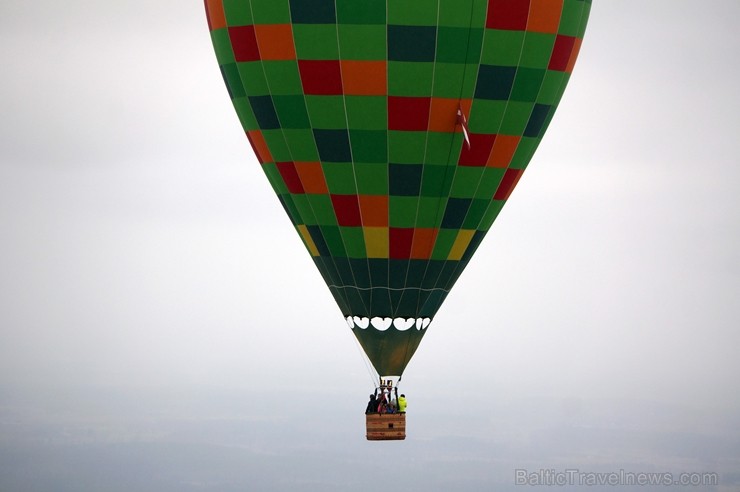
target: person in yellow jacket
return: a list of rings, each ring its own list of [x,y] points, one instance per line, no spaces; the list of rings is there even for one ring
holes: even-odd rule
[[[399,398],[398,399],[398,412],[401,413],[406,413],[407,402],[405,396],[405,394],[401,394]]]

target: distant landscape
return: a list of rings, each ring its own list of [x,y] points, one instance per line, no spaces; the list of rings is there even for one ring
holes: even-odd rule
[[[643,401],[592,401],[573,399],[526,399],[487,401],[481,397],[465,396],[463,405],[441,404],[427,397],[415,399],[409,415],[409,436],[405,442],[366,442],[363,433],[363,395],[352,398],[312,393],[275,394],[207,388],[174,390],[79,388],[25,389],[3,387],[0,393],[0,491],[101,491],[191,491],[376,490],[379,483],[409,491],[459,489],[472,490],[512,490],[533,489],[515,485],[515,470],[601,472],[716,472],[720,477],[719,486],[673,487],[669,490],[736,490],[740,483],[740,416],[701,413],[688,404],[684,407],[653,404]],[[618,490],[666,490],[664,486],[619,486]],[[595,486],[582,490],[616,490],[612,485]]]

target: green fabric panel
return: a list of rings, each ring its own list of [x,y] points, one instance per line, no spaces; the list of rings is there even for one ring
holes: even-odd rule
[[[524,131],[526,127],[534,105],[532,103],[515,101],[510,100],[507,105],[499,131],[499,133],[506,135],[521,135]]]
[[[263,165],[263,169],[268,179],[276,194],[280,195],[284,194],[288,194],[288,190],[277,169],[275,163],[268,163]]]
[[[480,199],[490,199],[495,193],[498,188],[505,171],[505,169],[498,168],[486,167],[484,170],[473,198]]]
[[[333,24],[328,25],[322,24],[293,24],[293,33],[296,51],[298,59],[307,60],[330,60],[339,58],[339,48],[337,42],[337,27]]]
[[[489,205],[483,217],[478,229],[484,231],[488,231],[503,207],[506,201],[498,200],[492,200]]]
[[[280,200],[294,225],[298,225],[304,223],[299,213],[294,200],[293,196],[289,194],[280,194],[279,196]]]
[[[517,147],[509,167],[513,169],[525,169],[530,160],[541,140],[540,138],[527,137],[523,137]]]
[[[392,327],[385,331],[378,331],[372,327],[362,330],[356,326],[353,332],[378,374],[385,376],[395,376],[402,375],[405,368],[417,349],[426,330],[418,330],[414,327],[404,331],[400,331]]]
[[[557,105],[560,95],[562,94],[560,90],[567,75],[567,73],[548,70],[545,74],[537,99],[538,103],[553,105]]]
[[[449,196],[455,173],[455,169],[450,166],[436,166],[428,165],[424,167],[424,172],[422,176],[421,195],[429,197],[445,197]]]
[[[584,37],[588,19],[589,17],[591,5],[591,0],[584,0],[583,10],[581,16],[580,23],[576,35],[579,39],[583,39]]]
[[[485,21],[487,0],[440,0],[439,5],[439,26],[465,28],[467,29],[471,24],[471,18],[473,27],[482,27]]]
[[[464,220],[462,228],[465,229],[477,229],[488,207],[489,201],[488,199],[474,199],[471,203]]]
[[[575,36],[579,34],[582,17],[584,14],[584,7],[585,3],[581,0],[564,0],[563,5],[563,9],[560,22],[558,29],[558,34],[570,36]]]
[[[303,90],[297,63],[295,60],[278,61],[274,60],[267,60],[262,62],[263,73],[262,77],[269,81],[269,93],[273,95],[303,95]]]
[[[405,0],[401,2],[387,2],[388,14],[388,23],[392,24],[418,26],[435,26],[438,14],[438,0]]]
[[[385,25],[339,25],[338,29],[342,59],[351,60],[385,60],[387,51],[387,43],[386,45],[387,32]]]
[[[211,31],[211,38],[219,65],[222,65],[230,63],[234,63],[234,56],[230,40],[227,29],[224,28]]]
[[[282,128],[297,129],[307,129],[311,127],[306,107],[306,103],[303,95],[282,95],[284,96],[275,95],[272,99],[280,124]]]
[[[432,255],[432,259],[439,260],[446,260],[453,245],[458,233],[458,229],[440,229],[437,238]]]
[[[278,161],[314,162],[319,160],[318,152],[316,146],[313,134],[310,129],[291,129],[285,128],[282,132],[289,148],[288,159],[278,159],[273,152],[273,157]]]
[[[418,201],[418,197],[400,196],[389,195],[389,226],[394,227],[405,228],[414,227],[416,219],[416,212]]]
[[[291,15],[294,25],[299,24],[320,24],[335,23],[336,16],[334,0],[290,0],[291,11]]]
[[[367,292],[371,287],[369,266],[369,262],[363,253],[362,257],[356,258],[349,257],[349,262],[355,278],[355,290]],[[356,232],[349,232],[349,237],[356,233],[356,237],[359,239],[363,233],[360,228],[346,228],[346,227],[341,230],[352,230]],[[366,306],[365,312],[369,312]],[[365,299],[364,293],[361,297]],[[368,303],[363,300],[365,304],[369,305]]]
[[[357,194],[357,189],[355,182],[355,175],[353,167],[351,163],[323,163],[322,166],[328,189],[330,194]]]
[[[458,98],[466,94],[472,94],[475,86],[478,69],[478,64],[465,64],[437,62],[434,68],[434,85],[432,93],[434,97],[447,98]]]
[[[388,164],[384,162],[382,163],[355,163],[354,168],[357,179],[358,193],[365,195],[388,195],[389,190],[388,181]]]
[[[349,128],[360,130],[381,130],[385,133],[387,130],[387,98],[384,96],[345,96],[344,100],[346,108]]]
[[[251,25],[253,21],[250,4],[250,1],[238,0],[223,0],[223,5],[226,21],[229,26],[238,26]]]
[[[365,24],[380,24],[385,25],[386,21],[386,0],[364,0],[360,2],[356,0],[336,0],[336,9],[337,21],[340,25]]]
[[[476,99],[475,103],[472,108],[469,120],[469,128],[471,132],[486,134],[495,134],[500,133],[501,126],[507,106],[507,101]]]
[[[429,62],[421,62],[413,63],[393,61],[388,61],[388,94],[392,96],[423,97],[428,97],[432,92],[432,87],[434,68],[435,63]]]
[[[455,173],[451,189],[449,191],[449,196],[460,198],[472,198],[477,188],[483,173],[484,167],[458,167]]]
[[[308,199],[308,195],[295,194],[291,196],[295,207],[300,217],[302,223],[308,225],[317,225],[317,221]]]
[[[465,27],[439,27],[438,32],[438,43],[436,57],[436,62],[453,63],[468,63],[473,61],[477,64],[480,52],[482,46],[483,32],[482,28],[470,30],[466,25]]]
[[[347,127],[344,99],[343,96],[325,96],[307,95],[305,97],[309,115],[313,128],[326,129],[343,129]]]
[[[427,132],[415,131],[398,131],[390,130],[388,134],[389,162],[414,164],[421,163],[424,158],[424,154],[427,136]]]
[[[452,165],[456,160],[463,142],[463,136],[461,132],[455,133],[433,132],[429,131],[427,135],[425,159],[425,165],[444,166]]]
[[[347,254],[339,227],[333,226],[322,226],[321,229],[330,252],[333,257],[346,257]]]
[[[230,63],[222,66],[221,69],[229,94],[232,99],[244,98],[246,95],[236,63]]]
[[[388,61],[407,62],[430,62],[435,59],[436,41],[436,27],[424,25],[419,26],[409,25],[397,25],[389,24],[387,28],[388,56]]]
[[[453,99],[470,98],[473,92],[466,92],[466,87],[469,91],[473,86],[473,84],[465,84],[466,77],[468,75],[464,64],[445,64],[437,63],[433,81],[434,85],[433,90],[429,91],[433,96],[448,99]]]
[[[329,225],[337,225],[337,222],[332,202],[328,195],[312,194],[308,194],[307,197],[312,210],[315,215],[318,225],[324,226]]]
[[[481,62],[483,64],[498,66],[517,66],[520,59],[525,33],[520,31],[497,30],[489,29],[485,33],[482,51]]]
[[[252,9],[254,24],[286,24],[291,22],[290,9],[290,3],[286,0],[282,1],[270,0],[249,0]]]
[[[266,78],[264,69],[261,62],[257,61],[239,62],[236,65],[240,79],[245,91],[249,94],[250,97],[259,96],[270,95],[270,89]]]
[[[546,70],[542,69],[536,69],[520,67],[517,71],[510,98],[512,101],[527,102],[533,102],[537,99],[545,74]]]
[[[416,222],[416,226],[420,228],[440,228],[443,213],[447,200],[446,198],[430,197],[425,197],[423,196],[419,198]]]
[[[388,153],[387,132],[376,130],[349,130],[352,151],[352,155],[354,163],[365,163],[386,162]]]
[[[263,129],[262,134],[269,148],[274,161],[277,162],[284,162],[291,161],[292,159],[285,136],[284,131],[279,129],[275,129],[267,130]]]
[[[339,228],[343,237],[348,257],[351,258],[365,258],[367,254],[365,246],[364,234],[361,227],[340,227]],[[353,271],[355,271],[357,267],[353,267]]]
[[[553,34],[532,32],[528,32],[525,37],[519,65],[520,67],[546,69],[549,63],[551,51],[554,45],[556,36]]]
[[[246,97],[242,97],[233,99],[233,103],[239,119],[242,126],[245,131],[255,130],[259,128],[248,100]]]

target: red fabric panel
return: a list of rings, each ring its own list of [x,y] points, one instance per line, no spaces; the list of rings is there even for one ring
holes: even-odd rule
[[[235,59],[238,62],[255,61],[260,60],[260,56],[255,34],[254,26],[251,25],[247,26],[228,27],[229,35],[234,53]]]
[[[507,200],[520,178],[523,172],[521,169],[513,169],[509,168],[506,171],[493,198],[496,200]]]
[[[566,71],[575,42],[576,38],[569,36],[557,35],[548,67],[549,70]]]
[[[495,134],[478,134],[470,133],[470,145],[463,143],[458,165],[462,166],[486,166],[494,143],[496,138]]]
[[[414,233],[414,228],[395,228],[391,227],[389,230],[389,257],[392,259],[409,259],[411,255],[411,251]]]
[[[353,226],[357,227],[362,225],[359,205],[357,195],[331,195],[331,198],[337,220],[340,226]]]
[[[298,63],[302,83],[305,95],[339,95],[343,94],[342,87],[341,69],[339,60],[299,60]]]
[[[429,118],[431,98],[425,97],[408,97],[388,96],[388,118],[389,130],[416,131],[426,131],[429,123]]]
[[[526,30],[527,22],[529,11],[529,0],[489,0],[486,24],[486,28],[492,29],[513,30]]]
[[[297,193],[301,194],[304,193],[304,189],[297,171],[293,162],[277,162],[276,165],[278,170],[290,193]]]

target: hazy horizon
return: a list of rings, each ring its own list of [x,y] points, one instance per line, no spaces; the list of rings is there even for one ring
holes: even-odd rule
[[[731,491],[740,488],[740,358],[740,166],[740,99],[736,90],[739,1],[594,1],[582,50],[558,113],[510,200],[429,328],[401,383],[409,399],[409,438],[400,444],[365,442],[361,414],[374,383],[352,335],[263,174],[238,123],[216,63],[201,2],[98,3],[6,0],[0,8],[0,85],[0,475],[0,492],[241,490],[369,490],[382,483],[408,491],[464,488],[471,491],[520,490],[513,471],[575,468],[585,471],[711,472],[720,474],[719,486],[669,489]],[[665,490],[666,486],[623,487],[618,490]],[[588,490],[614,490],[614,486],[584,486]]]

